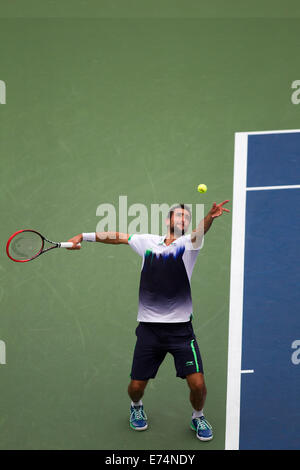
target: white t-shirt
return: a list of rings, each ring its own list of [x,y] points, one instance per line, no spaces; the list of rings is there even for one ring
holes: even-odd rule
[[[139,304],[137,321],[145,322],[176,323],[189,321],[193,312],[190,283],[191,278],[196,259],[200,249],[203,245],[203,239],[201,245],[196,250],[193,246],[191,240],[191,235],[183,235],[168,246],[164,245],[165,236],[146,234],[136,234],[130,236],[128,240],[129,245],[143,258],[141,273],[139,293]]]

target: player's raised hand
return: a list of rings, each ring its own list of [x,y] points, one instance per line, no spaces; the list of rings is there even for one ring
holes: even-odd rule
[[[222,215],[224,211],[226,212],[230,212],[229,210],[223,207],[223,205],[228,203],[229,201],[230,200],[226,200],[217,205],[216,202],[214,202],[212,207],[209,213],[210,213],[211,217],[214,218],[218,217]]]

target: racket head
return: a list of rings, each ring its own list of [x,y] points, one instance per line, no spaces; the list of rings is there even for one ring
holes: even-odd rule
[[[20,230],[11,235],[7,242],[6,249],[7,256],[14,262],[20,262],[24,263],[36,258],[38,256],[43,252],[44,244],[44,238],[38,231],[27,229],[23,229],[25,230]]]

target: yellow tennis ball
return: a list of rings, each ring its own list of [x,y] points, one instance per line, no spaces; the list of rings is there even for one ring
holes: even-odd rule
[[[207,191],[207,186],[204,184],[199,184],[197,190],[199,191],[197,192],[204,193]]]

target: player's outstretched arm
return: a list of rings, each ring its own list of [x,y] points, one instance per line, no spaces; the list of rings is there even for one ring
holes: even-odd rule
[[[111,232],[107,231],[109,232],[96,232],[96,241],[98,242],[110,244],[128,244],[128,239],[130,235],[128,234],[123,233],[119,232]]]
[[[226,208],[223,207],[223,205],[228,203],[229,201],[230,200],[226,200],[221,203],[217,204],[214,202],[212,207],[209,213],[212,218],[213,219],[222,215],[224,211],[229,213],[230,211]]]
[[[81,248],[77,245],[83,241],[91,241],[104,243],[109,244],[128,244],[129,234],[122,233],[118,232],[94,232],[92,233],[85,233],[79,234],[72,238],[68,240],[68,241],[73,243],[73,247],[68,249],[73,250],[77,250]]]
[[[214,219],[222,215],[224,211],[226,212],[230,212],[230,211],[222,206],[230,201],[226,200],[219,204],[216,204],[216,202],[214,202],[212,207],[204,219],[202,219],[197,227],[193,230],[192,235],[192,241],[194,244],[196,243],[200,245],[202,240],[203,235],[208,231],[212,224]]]

